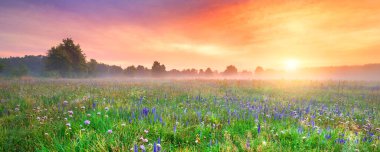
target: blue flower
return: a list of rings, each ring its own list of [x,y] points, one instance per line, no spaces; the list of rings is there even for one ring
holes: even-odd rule
[[[143,108],[142,112],[143,116],[147,116],[148,115],[150,110],[148,109],[150,108]]]
[[[96,107],[96,102],[93,102],[92,104],[92,108],[95,109]]]
[[[326,139],[330,139],[331,138],[331,134],[326,134],[325,137]]]
[[[153,147],[153,152],[157,152],[157,149],[156,142],[154,142]]]
[[[258,125],[258,134],[259,134],[261,130],[260,123]]]
[[[136,144],[134,146],[134,152],[138,152],[138,148]]]

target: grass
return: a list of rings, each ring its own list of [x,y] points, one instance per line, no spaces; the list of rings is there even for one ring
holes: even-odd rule
[[[134,151],[135,145],[139,151],[143,151],[139,146],[144,145],[146,151],[158,151],[157,142],[161,145],[160,151],[380,151],[379,144],[379,128],[380,88],[378,83],[358,82],[312,81],[288,81],[282,80],[272,81],[224,80],[97,80],[34,79],[26,81],[16,80],[0,80],[0,151]],[[84,124],[84,120],[90,120],[90,125]],[[68,111],[74,112],[71,116]],[[149,140],[144,142],[141,138]],[[106,132],[112,129],[112,133]]]

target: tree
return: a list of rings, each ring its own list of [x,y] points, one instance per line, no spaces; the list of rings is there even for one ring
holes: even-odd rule
[[[130,66],[125,69],[125,73],[127,76],[131,76],[131,77],[135,76],[135,75],[137,72],[137,70],[135,66],[133,65],[131,66]]]
[[[90,62],[87,63],[88,71],[89,75],[95,76],[97,72],[97,69],[96,68],[98,63],[95,59],[91,59]]]
[[[191,74],[191,70],[189,69],[183,69],[181,72],[181,74],[185,76],[189,76]]]
[[[24,76],[28,74],[28,70],[26,65],[22,64],[24,65],[20,65],[16,68],[12,68],[11,71],[11,75],[17,77],[19,77]]]
[[[4,66],[1,62],[0,64],[0,73],[3,71],[4,67]]]
[[[261,66],[257,66],[259,67],[256,67],[255,72],[255,74],[261,74],[265,71],[264,70]]]
[[[82,51],[79,45],[80,44],[75,45],[72,39],[68,38],[63,40],[63,43],[60,44],[55,47],[53,47],[49,50],[48,51],[46,61],[46,70],[49,71],[57,71],[63,76],[68,76],[72,74],[82,74],[86,72],[87,70],[85,56]]]
[[[53,47],[48,53],[45,66],[47,71],[56,71],[63,75],[67,73],[71,70],[70,64],[69,57],[67,53],[61,49],[56,49],[58,48]]]
[[[14,57],[4,58],[0,58],[0,65],[3,65],[2,75],[7,76],[13,76],[15,72],[17,73],[21,72],[17,69],[23,68],[26,68],[27,74],[31,76],[42,76],[44,71],[44,65],[45,57],[41,55],[37,56],[30,55],[26,55],[23,57]]]
[[[212,72],[211,68],[207,68],[204,73],[206,76],[212,76],[213,74],[213,70]]]
[[[190,70],[190,75],[192,76],[196,76],[198,74],[198,70],[197,70],[193,68]]]
[[[177,77],[181,75],[181,72],[180,71],[176,69],[171,69],[173,70],[168,71],[168,75],[172,76]]]
[[[109,67],[109,74],[116,75],[118,75],[123,74],[123,70],[120,66],[114,65],[110,66]]]
[[[228,65],[230,66],[227,66],[225,71],[223,73],[226,75],[236,75],[238,72],[237,68],[233,65]]]
[[[201,69],[199,71],[199,76],[203,76],[205,72],[203,71],[205,70]]]
[[[157,77],[159,76],[163,76],[165,74],[166,70],[165,64],[164,66],[163,64],[161,65],[158,61],[154,61],[151,72],[152,72],[152,75]]]
[[[151,71],[147,68],[141,65],[138,65],[136,68],[136,74],[139,76],[148,76],[150,72]]]

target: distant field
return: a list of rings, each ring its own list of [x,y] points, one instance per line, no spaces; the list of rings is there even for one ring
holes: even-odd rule
[[[327,81],[285,81],[207,80],[100,80],[30,79],[32,80],[0,80],[0,151],[168,151],[328,151],[380,151],[380,84],[371,82]]]

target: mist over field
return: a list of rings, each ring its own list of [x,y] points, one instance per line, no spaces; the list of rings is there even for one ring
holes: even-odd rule
[[[60,72],[59,68],[52,71],[47,70],[46,56],[26,56],[24,57],[20,57],[0,58],[0,62],[2,66],[0,76],[8,78],[26,77],[33,78],[65,77],[70,78],[104,78],[127,79],[147,79],[152,78],[181,79],[252,79],[269,80],[273,79],[300,80],[339,80],[362,81],[380,81],[380,64],[370,64],[350,66],[311,67],[305,68],[299,68],[296,70],[268,69],[258,66],[254,71],[242,70],[238,70],[238,67],[228,65],[224,71],[219,72],[210,68],[199,69],[191,68],[186,68],[181,70],[173,69],[170,70],[164,69],[165,65],[158,62],[153,64],[151,68],[140,65],[136,66],[132,65],[124,69],[122,67],[114,65],[109,65],[102,63],[97,63],[95,59],[87,63],[87,67],[82,71],[77,72],[69,71],[65,73]],[[151,70],[157,67],[157,70]]]

